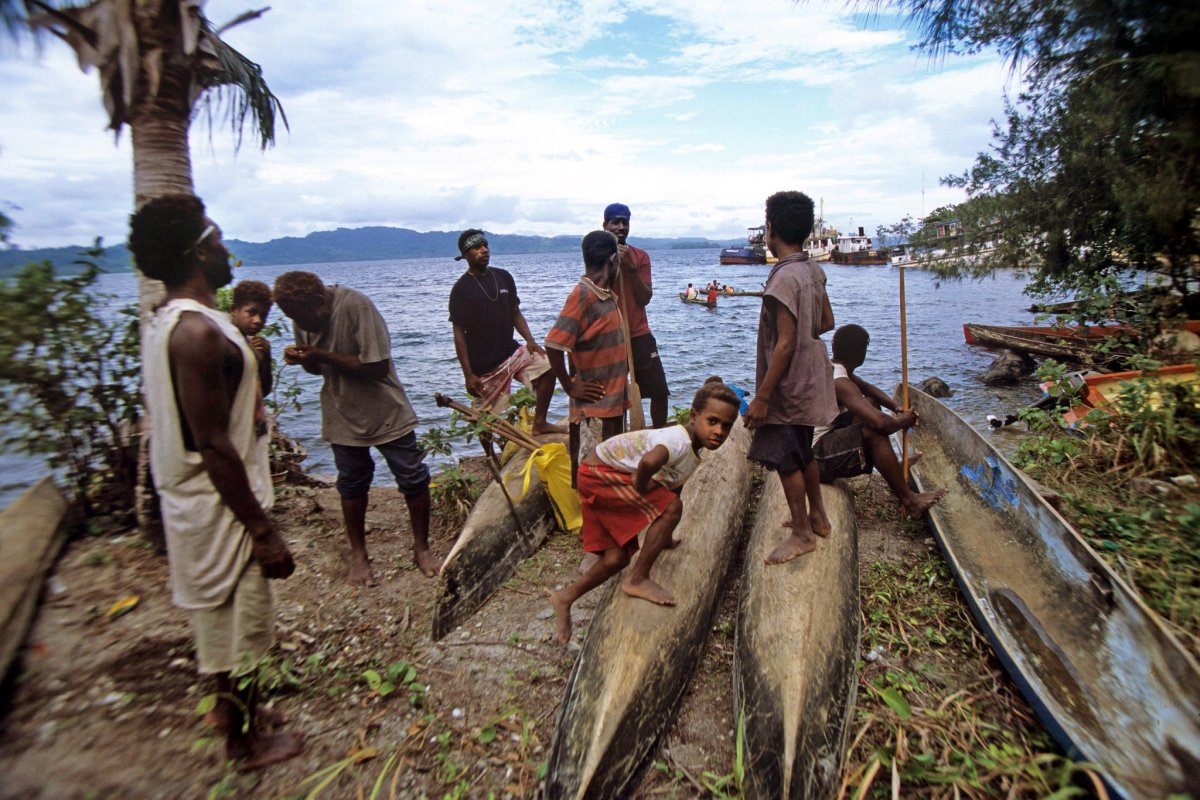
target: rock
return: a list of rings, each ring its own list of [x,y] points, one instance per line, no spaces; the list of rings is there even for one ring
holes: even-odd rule
[[[554,612],[553,608],[548,607],[538,612],[536,616],[537,620],[546,620],[550,619],[554,617]]]
[[[1036,365],[1032,358],[1025,354],[1010,350],[1004,350],[1001,354],[981,376],[981,380],[985,385],[996,386],[1010,385],[1020,382],[1022,378],[1032,373]]]
[[[939,378],[935,377],[929,377],[917,385],[917,388],[924,392],[932,397],[939,398],[949,397],[953,394],[947,384]]]
[[[1190,474],[1182,474],[1184,475],[1175,476],[1170,478],[1170,482],[1179,487],[1193,489],[1197,487],[1198,483],[1197,476]]]
[[[1154,495],[1165,498],[1173,497],[1177,497],[1182,494],[1179,488],[1178,488],[1170,482],[1148,478],[1140,477],[1132,480],[1130,485],[1134,490],[1147,495]]]

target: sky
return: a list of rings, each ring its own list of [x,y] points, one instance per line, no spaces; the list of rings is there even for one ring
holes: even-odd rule
[[[426,231],[481,227],[491,232],[551,236],[600,228],[604,205],[619,201],[632,207],[631,236],[736,238],[762,222],[765,196],[785,188],[805,191],[838,229],[874,228],[963,199],[962,191],[938,185],[940,176],[963,173],[991,140],[991,120],[1002,118],[1004,93],[1017,93],[1006,68],[990,54],[933,61],[912,49],[916,35],[886,14],[867,18],[839,2],[794,3],[789,0],[545,0],[535,3],[504,0],[407,0],[396,2],[285,0],[260,18],[229,30],[222,38],[263,67],[265,79],[284,105],[290,129],[281,129],[274,147],[261,152],[248,134],[239,151],[227,124],[195,119],[190,132],[195,189],[228,237],[254,242],[324,230],[383,225]],[[132,200],[130,138],[107,131],[96,72],[83,74],[66,44],[50,38],[40,47],[4,42],[0,54],[0,208],[17,223],[10,239],[23,248],[124,241]],[[204,14],[218,25],[253,7],[242,0],[209,0]]]

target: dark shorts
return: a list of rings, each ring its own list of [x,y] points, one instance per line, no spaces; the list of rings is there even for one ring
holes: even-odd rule
[[[773,471],[788,473],[804,469],[813,459],[812,438],[813,426],[778,424],[766,424],[754,430],[754,434],[748,453],[748,458]]]
[[[642,397],[648,399],[669,397],[669,390],[653,333],[631,338],[630,343],[634,368],[634,373],[639,391]]]
[[[869,453],[865,448],[861,423],[856,421],[844,427],[837,427],[825,434],[813,447],[814,456],[818,464],[821,482],[830,482],[838,478],[847,478],[870,473],[874,466]]]
[[[411,432],[397,439],[375,447],[383,456],[397,483],[398,487],[406,498],[421,494],[427,489],[430,482],[430,473],[424,462],[424,452],[417,444],[415,432]],[[372,482],[375,465],[368,446],[331,445],[338,474],[336,486],[340,496],[347,499],[359,498],[367,495]]]

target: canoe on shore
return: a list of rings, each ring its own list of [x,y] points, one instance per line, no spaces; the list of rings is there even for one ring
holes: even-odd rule
[[[1106,364],[1118,361],[1129,354],[1124,352],[1101,353],[1093,349],[1093,345],[1109,337],[1119,334],[1133,335],[1135,331],[1125,326],[1090,326],[1086,328],[1039,326],[996,326],[973,323],[963,323],[964,338],[967,344],[1006,349],[1078,363]]]
[[[686,292],[680,292],[679,297],[682,302],[686,304],[691,304],[702,305],[711,308],[716,308],[716,302],[709,303],[705,297],[698,296],[695,298],[688,298]]]
[[[815,551],[781,565],[767,566],[763,559],[791,532],[782,525],[791,518],[778,477],[767,475],[743,567],[734,664],[734,718],[742,723],[745,771],[744,789],[746,798],[829,798],[835,796],[841,779],[841,765],[856,691],[861,619],[856,525],[851,502],[841,484],[822,486],[822,496],[834,533],[819,540]]]
[[[720,590],[736,549],[750,485],[750,466],[746,458],[749,442],[748,432],[739,421],[728,439],[718,451],[702,453],[703,462],[681,493],[685,511],[676,531],[683,545],[663,552],[654,566],[651,576],[674,594],[678,605],[667,608],[625,595],[618,586],[625,573],[612,577],[588,627],[587,635],[569,678],[553,735],[545,782],[545,797],[554,800],[561,798],[621,798],[633,791],[643,770],[651,763],[661,737],[672,726],[688,683],[700,661],[721,596]]]
[[[0,682],[3,679],[20,649],[36,614],[45,576],[56,561],[66,539],[66,531],[62,524],[67,510],[67,502],[49,477],[45,477],[22,494],[0,513],[0,600]]]
[[[929,512],[935,536],[976,619],[1005,667],[1051,734],[1068,754],[1097,768],[1115,795],[1130,798],[1163,798],[1177,793],[1200,797],[1200,669],[1163,623],[1040,495],[1031,482],[953,411],[923,392],[910,387],[910,399],[922,422],[910,435],[910,446],[925,454],[911,472],[920,491],[945,486],[951,493]]]
[[[1161,402],[1160,392],[1172,384],[1195,385],[1200,384],[1200,374],[1193,363],[1163,367],[1153,372],[1131,371],[1112,373],[1075,373],[1069,376],[1069,381],[1072,386],[1080,387],[1079,402],[1063,413],[1063,419],[1068,427],[1079,428],[1087,425],[1086,418],[1094,409],[1104,409],[1114,404],[1126,389],[1129,382],[1144,381],[1152,387],[1150,402],[1157,407]],[[1046,390],[1049,384],[1044,384],[1042,389]]]
[[[518,564],[537,550],[555,525],[553,511],[536,467],[532,465],[528,492],[518,501],[522,486],[521,472],[530,454],[521,449],[501,472],[515,505],[524,533],[516,524],[500,483],[494,481],[480,494],[439,574],[437,597],[433,616],[432,637],[435,641],[441,639],[482,606],[512,574]]]

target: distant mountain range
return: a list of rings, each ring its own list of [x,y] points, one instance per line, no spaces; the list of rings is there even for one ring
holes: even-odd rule
[[[418,232],[410,229],[387,227],[364,227],[311,233],[303,237],[285,237],[262,243],[245,242],[234,239],[225,241],[229,249],[246,266],[282,265],[441,257],[450,258],[458,254],[456,244],[459,231]],[[492,252],[502,255],[561,252],[578,252],[581,234],[549,237],[497,234],[487,233]],[[59,271],[66,273],[78,271],[76,264],[85,246],[64,247],[24,250],[0,250],[0,276],[10,275],[30,261],[50,260]],[[630,237],[630,243],[645,249],[712,249],[741,243],[717,241],[701,238],[652,238]],[[130,255],[123,242],[107,247],[102,258],[93,259],[105,272],[127,272],[132,270]]]

